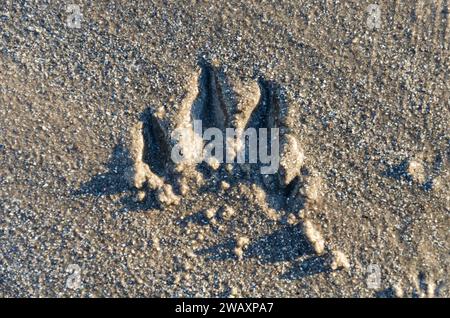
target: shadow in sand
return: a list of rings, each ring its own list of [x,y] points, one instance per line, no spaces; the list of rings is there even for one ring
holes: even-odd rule
[[[260,238],[248,246],[245,252],[245,257],[250,258],[257,258],[263,263],[274,263],[284,261],[292,261],[301,256],[313,253],[313,250],[303,233],[299,225],[294,226],[286,226],[266,236]]]
[[[407,172],[408,166],[408,160],[403,160],[400,164],[390,167],[381,174],[386,177],[393,178],[397,180],[404,180],[412,184],[413,180],[411,175]],[[435,159],[433,163],[432,171],[436,175],[438,174],[442,166],[442,157],[439,153]],[[431,190],[433,186],[433,176],[429,176],[426,181],[422,183],[418,186],[424,191],[427,192]]]
[[[128,150],[121,144],[115,146],[108,162],[106,165],[108,171],[94,176],[91,180],[84,184],[78,189],[71,194],[75,195],[83,195],[102,196],[119,194],[127,192],[131,190],[126,178],[127,169],[133,164]],[[144,203],[140,203],[135,201],[132,196],[126,196],[120,199],[120,202],[122,206],[117,212],[121,213],[129,211],[139,211],[157,208],[158,204],[152,192]]]
[[[295,263],[289,270],[281,275],[281,278],[287,280],[294,280],[309,276],[310,276],[322,273],[327,273],[332,271],[328,263],[328,258],[326,254],[321,256],[312,256],[300,262]]]
[[[244,253],[244,258],[255,258],[264,264],[285,261],[292,261],[303,255],[313,254],[313,250],[303,233],[298,225],[294,226],[286,226],[268,235],[259,238],[248,246]],[[219,260],[236,259],[233,250],[237,244],[233,238],[211,247],[197,251],[197,254],[205,256],[207,260]]]
[[[185,217],[178,222],[178,225],[182,227],[186,227],[189,223],[191,223],[199,225],[207,225],[209,224],[209,220],[207,218],[204,213],[204,211],[200,211],[195,213],[194,213],[186,217]]]
[[[388,167],[382,174],[383,176],[399,180],[403,179],[408,181],[411,182],[412,180],[411,176],[409,175],[407,171],[408,166],[408,162],[409,161],[405,160],[399,164],[394,166]]]
[[[236,257],[233,252],[234,247],[235,248],[236,244],[234,239],[229,239],[224,242],[213,246],[196,251],[196,254],[201,256],[205,256],[208,261],[215,261],[217,260],[222,261],[232,259],[236,259]]]
[[[380,298],[396,298],[394,290],[391,287],[377,292],[376,291],[375,297]]]
[[[106,166],[108,170],[106,173],[102,173],[95,176],[89,181],[81,186],[81,187],[73,193],[76,195],[83,195],[83,194],[100,196],[103,195],[111,195],[121,193],[128,190],[129,188],[125,179],[125,173],[127,168],[132,163],[127,149],[120,145],[116,145],[113,151],[109,161]]]

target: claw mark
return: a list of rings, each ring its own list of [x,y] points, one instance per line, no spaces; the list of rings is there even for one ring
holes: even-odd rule
[[[144,135],[144,125],[141,121],[132,128],[131,132],[132,138],[132,142],[130,148],[130,153],[133,161],[133,165],[129,174],[129,181],[130,185],[140,190],[146,182],[150,189],[154,190],[161,187],[163,183],[162,179],[160,178],[150,170],[150,168],[146,162],[144,162],[145,152],[146,145]]]

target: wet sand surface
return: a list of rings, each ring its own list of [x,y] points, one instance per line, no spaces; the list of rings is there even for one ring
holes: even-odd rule
[[[450,207],[450,53],[449,1],[378,1],[378,8],[369,1],[322,1],[74,1],[74,8],[61,1],[1,1],[0,14],[0,296],[7,297],[328,297],[449,297]],[[180,115],[200,105],[213,123],[236,116],[226,108],[259,102],[247,124],[265,128],[271,120],[281,127],[292,152],[284,155],[286,168],[267,183],[252,165],[194,165],[180,173],[166,153],[170,132],[182,122]],[[143,133],[143,161],[165,185],[152,185],[147,174],[144,185],[136,186],[134,152]],[[292,175],[294,181],[279,184],[278,179]],[[78,28],[76,18],[78,4],[82,17]],[[292,163],[301,153],[304,158],[298,166]],[[141,120],[143,129],[135,130]]]

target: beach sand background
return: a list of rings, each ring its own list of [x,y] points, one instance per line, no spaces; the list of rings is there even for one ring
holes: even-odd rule
[[[78,29],[66,21],[75,11],[62,1],[0,1],[0,297],[111,297],[241,296],[246,297],[332,297],[449,296],[450,154],[449,57],[450,29],[448,0],[424,1],[377,1],[381,20],[372,20],[369,1],[73,1],[83,15]],[[203,184],[192,185],[178,205],[158,206],[150,196],[145,203],[135,201],[136,191],[126,183],[130,129],[148,112],[161,114],[162,121],[170,123],[176,116],[192,76],[203,62],[216,66],[226,78],[272,81],[282,88],[289,113],[289,128],[304,150],[306,174],[321,176],[320,201],[293,212],[277,208],[276,194],[272,206],[256,194],[271,196],[271,191],[262,193],[238,165],[230,172],[202,167]],[[318,256],[305,234],[304,223],[307,218],[317,229],[325,241],[326,251]],[[332,270],[329,257],[334,250],[346,255],[348,268]],[[208,220],[204,212],[211,207],[220,215],[232,207],[232,216]],[[240,238],[248,238],[240,256],[235,250]],[[274,210],[280,218],[275,221],[270,216]]]

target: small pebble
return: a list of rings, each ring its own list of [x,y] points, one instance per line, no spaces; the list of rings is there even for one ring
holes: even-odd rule
[[[216,209],[212,208],[208,208],[210,209],[205,210],[204,214],[207,219],[210,220],[214,218],[216,214]]]
[[[225,191],[229,189],[230,188],[230,184],[229,183],[225,181],[221,181],[221,189]]]
[[[222,216],[225,220],[229,220],[230,219],[234,216],[235,212],[233,208],[229,206],[225,206],[224,210],[223,208]]]

